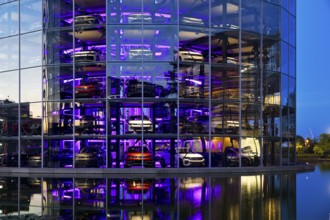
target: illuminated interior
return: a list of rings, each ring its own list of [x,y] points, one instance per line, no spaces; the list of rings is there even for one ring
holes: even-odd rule
[[[182,0],[178,1],[164,0],[101,0],[97,1],[79,0],[24,0],[0,3],[0,17],[7,17],[8,22],[0,24],[6,30],[0,33],[0,69],[3,85],[0,89],[0,166],[71,168],[161,168],[256,166],[288,165],[295,163],[295,77],[295,28],[289,25],[295,24],[295,8],[284,7],[279,1],[253,0],[230,0],[208,1]],[[21,19],[17,21],[18,3],[21,9]]]

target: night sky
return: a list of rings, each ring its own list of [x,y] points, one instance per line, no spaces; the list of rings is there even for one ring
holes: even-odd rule
[[[297,135],[301,135],[305,137],[317,137],[323,133],[330,133],[330,53],[330,0],[297,0]]]

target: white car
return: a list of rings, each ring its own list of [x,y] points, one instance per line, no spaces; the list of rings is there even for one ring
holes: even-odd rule
[[[128,23],[131,24],[139,23],[140,25],[143,21],[144,24],[150,24],[152,23],[152,19],[150,15],[151,14],[136,13],[132,13],[134,14],[130,14],[127,19],[128,19]]]
[[[80,16],[76,16],[74,19],[75,25],[78,26],[82,25],[97,24],[103,24],[104,22],[103,18],[99,15],[82,15]]]
[[[150,120],[148,116],[134,115],[135,116],[130,116],[128,119],[128,132],[132,132],[137,133],[142,132],[142,130],[145,132],[153,132],[153,124],[151,120]]]
[[[197,153],[191,150],[191,148],[185,147],[180,147],[175,149],[175,165],[179,159],[179,166],[182,167],[205,166],[205,160],[203,156],[199,153]],[[165,148],[160,152],[158,152],[158,156],[160,159],[160,163],[162,167],[166,167],[171,164],[170,163],[170,150],[169,148]]]
[[[143,60],[141,59],[148,60],[152,60],[153,58],[153,54],[150,49],[131,49],[128,53],[128,58],[131,60]]]
[[[74,56],[76,62],[93,62],[100,61],[101,52],[97,50],[91,50],[87,51],[82,51],[76,52],[71,56]]]
[[[187,50],[179,50],[179,52],[176,52],[175,55],[175,60],[178,60],[188,62],[204,62],[204,58],[202,54],[199,52]]]
[[[182,17],[181,19],[181,23],[185,24],[192,25],[204,26],[204,24],[203,20],[199,18],[189,17]]]

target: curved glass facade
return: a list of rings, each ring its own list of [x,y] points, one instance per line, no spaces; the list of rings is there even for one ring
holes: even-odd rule
[[[0,1],[1,28],[0,35],[0,144],[0,165],[19,167],[58,167],[73,168],[92,167],[97,168],[190,167],[271,166],[295,164],[296,88],[296,37],[295,33],[296,13],[295,0],[212,0],[206,1],[184,0],[177,1],[163,0],[111,1],[65,0],[21,0],[17,1]]]

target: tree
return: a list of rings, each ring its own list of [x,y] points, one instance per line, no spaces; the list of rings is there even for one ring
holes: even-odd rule
[[[314,153],[318,155],[323,155],[324,151],[323,149],[317,146],[316,145],[313,149]]]
[[[330,134],[326,134],[324,133],[320,135],[320,137],[319,141],[316,145],[316,147],[320,148],[323,152],[330,152]]]
[[[296,150],[297,154],[303,153],[305,150],[305,140],[302,136],[298,135],[296,137]]]

